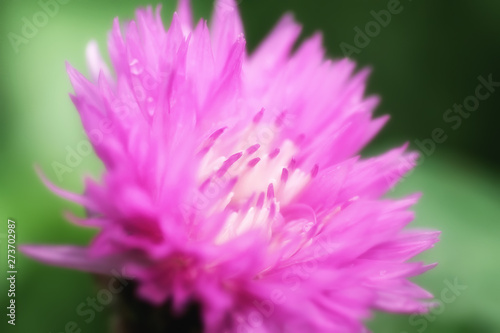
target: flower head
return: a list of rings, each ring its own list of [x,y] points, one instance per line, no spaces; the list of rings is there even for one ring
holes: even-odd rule
[[[49,263],[107,275],[113,267],[122,267],[137,283],[137,297],[155,305],[170,301],[179,313],[190,302],[200,303],[205,332],[363,332],[362,320],[374,309],[396,312],[424,312],[428,306],[423,300],[432,296],[407,279],[433,267],[407,260],[436,243],[438,232],[402,230],[415,216],[409,209],[417,200],[417,194],[398,200],[381,198],[415,163],[416,156],[403,146],[367,160],[357,155],[387,121],[386,117],[372,119],[378,98],[364,95],[367,71],[356,72],[352,60],[326,60],[318,33],[291,51],[301,30],[290,15],[285,16],[252,55],[246,52],[242,25],[233,0],[217,0],[210,31],[204,19],[192,26],[189,4],[183,0],[166,31],[158,12],[149,8],[136,11],[136,20],[122,25],[115,19],[108,47],[115,74],[108,70],[94,42],[89,44],[87,55],[91,77],[89,81],[68,64],[68,72],[76,94],[71,97],[105,170],[100,180],[85,179],[85,195],[71,194],[46,182],[53,191],[86,207],[88,217],[67,216],[72,222],[100,229],[88,248],[25,246],[25,253]],[[98,131],[106,123],[108,132]]]

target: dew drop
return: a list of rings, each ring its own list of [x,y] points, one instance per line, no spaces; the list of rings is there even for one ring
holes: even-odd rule
[[[147,103],[146,107],[147,111],[150,116],[153,116],[155,112],[155,106],[154,99],[152,97],[148,97],[147,99]]]
[[[314,223],[312,222],[306,222],[308,223],[304,224],[303,229],[304,232],[309,232],[314,225]]]
[[[137,75],[141,74],[143,72],[143,68],[139,61],[137,59],[133,59],[129,64],[130,66],[130,70],[132,74]]]

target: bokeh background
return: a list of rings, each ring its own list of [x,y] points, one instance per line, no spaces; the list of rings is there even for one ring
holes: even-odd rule
[[[420,258],[428,262],[439,262],[438,267],[416,280],[430,290],[441,300],[449,282],[468,287],[457,293],[454,301],[446,302],[427,317],[377,314],[368,326],[378,333],[500,333],[500,177],[499,124],[500,88],[479,104],[478,108],[454,130],[443,118],[445,111],[474,94],[480,76],[500,82],[500,2],[496,0],[459,1],[401,0],[400,13],[393,15],[389,24],[371,37],[369,43],[350,56],[362,66],[373,67],[368,91],[383,96],[377,114],[391,114],[391,121],[366,151],[366,156],[409,140],[414,149],[420,149],[415,141],[426,142],[435,128],[441,128],[447,136],[446,142],[436,144],[433,153],[425,152],[418,168],[389,194],[397,196],[417,191],[425,193],[416,208],[415,227],[439,229],[443,231],[441,243]],[[73,149],[85,138],[77,114],[68,97],[71,90],[64,66],[66,60],[85,73],[85,46],[89,40],[96,39],[104,51],[107,33],[114,17],[132,18],[134,8],[151,3],[143,0],[72,0],[60,5],[57,13],[16,51],[9,39],[9,33],[21,35],[24,17],[30,21],[42,8],[37,1],[2,0],[0,6],[0,247],[0,276],[6,275],[6,247],[7,217],[17,220],[17,243],[65,243],[86,244],[94,232],[75,227],[62,219],[61,212],[68,209],[81,214],[79,208],[51,194],[36,177],[33,166],[37,163],[56,184],[74,191],[82,191],[81,176],[86,173],[99,174],[102,165],[91,155],[85,156],[78,166],[58,180],[50,165],[55,161],[65,164],[67,146]],[[89,324],[74,311],[80,303],[97,294],[93,279],[87,274],[42,265],[17,253],[17,325],[13,328],[6,324],[7,289],[6,278],[0,279],[1,331],[30,333],[41,332],[65,332],[66,322],[75,321],[82,332],[107,332],[109,325],[106,308]],[[365,25],[374,19],[370,12],[387,9],[389,0],[306,1],[302,0],[238,0],[245,28],[248,48],[253,50],[284,12],[291,11],[303,25],[303,37],[322,30],[328,55],[337,58],[344,55],[340,45],[346,43],[355,46],[356,26],[365,31]],[[193,1],[195,17],[210,17],[212,1]],[[175,7],[175,0],[164,0],[163,16],[167,24]]]

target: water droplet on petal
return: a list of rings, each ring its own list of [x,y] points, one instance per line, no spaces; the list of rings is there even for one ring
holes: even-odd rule
[[[147,100],[147,104],[146,108],[149,115],[152,116],[154,115],[155,109],[155,102],[153,98],[152,97],[148,97]]]
[[[314,225],[314,223],[313,222],[309,222],[305,224],[304,223],[303,230],[305,232],[307,232],[311,230],[311,229]]]
[[[132,74],[137,75],[141,74],[143,72],[143,68],[139,61],[137,59],[133,59],[130,63],[130,70]]]

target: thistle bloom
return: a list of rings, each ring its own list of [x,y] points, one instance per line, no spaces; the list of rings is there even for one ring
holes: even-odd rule
[[[371,118],[379,99],[364,94],[367,71],[356,72],[353,61],[325,59],[320,35],[316,34],[291,51],[301,30],[290,15],[285,15],[261,45],[251,55],[246,52],[242,25],[233,0],[217,0],[210,31],[204,19],[192,26],[189,2],[181,0],[168,30],[164,29],[158,10],[137,10],[136,19],[121,26],[116,18],[107,44],[115,74],[108,70],[94,42],[86,50],[91,77],[89,81],[68,64],[68,72],[76,94],[71,96],[96,153],[106,168],[100,181],[86,179],[84,195],[71,194],[43,180],[54,192],[85,207],[89,215],[83,218],[67,215],[70,220],[87,227],[97,227],[99,232],[88,247],[58,246],[24,246],[25,253],[47,263],[106,275],[119,266],[137,283],[136,297],[156,306],[171,302],[175,313],[182,313],[189,302],[199,303],[205,332],[364,332],[363,320],[375,309],[393,312],[426,312],[432,295],[407,279],[434,267],[407,260],[434,245],[439,232],[402,230],[415,216],[409,209],[418,199],[418,194],[397,200],[381,198],[415,163],[416,156],[403,146],[367,160],[356,155],[385,124],[387,117]]]

